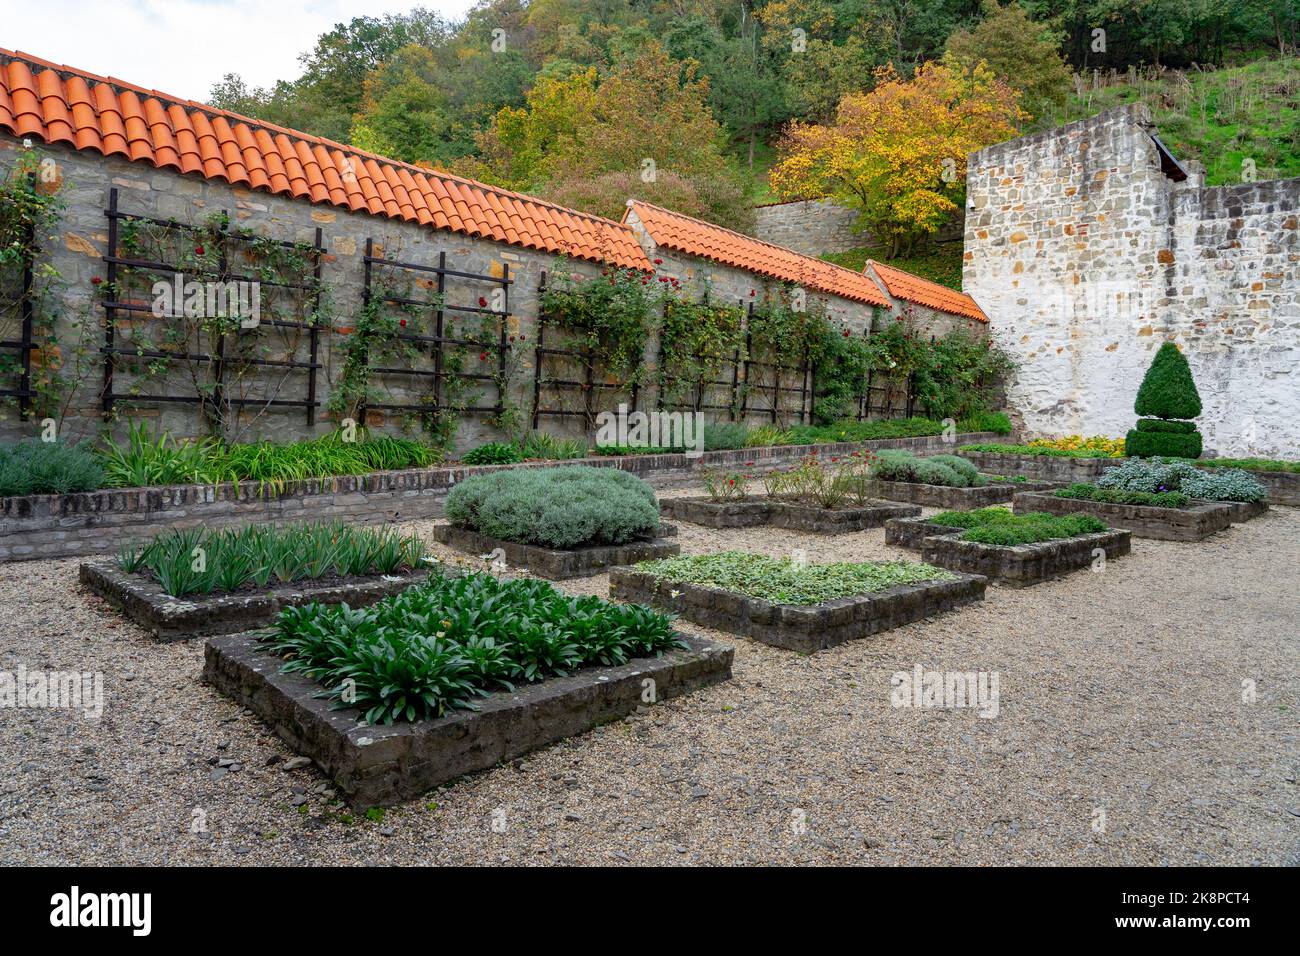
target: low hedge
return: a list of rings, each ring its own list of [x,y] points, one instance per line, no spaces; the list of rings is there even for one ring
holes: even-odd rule
[[[1177,508],[1185,507],[1190,501],[1189,496],[1180,492],[1151,492],[1117,489],[1100,488],[1095,485],[1083,483],[1075,483],[1066,488],[1057,490],[1053,493],[1056,497],[1112,503]]]
[[[563,549],[599,544],[623,544],[639,536],[651,535],[659,529],[659,509],[653,489],[644,480],[618,469],[576,465],[541,469],[513,470],[471,477],[452,489],[445,504],[445,516],[452,522],[488,536],[523,543]]]
[[[1154,419],[1140,419],[1135,429],[1130,431],[1126,438],[1126,451],[1129,456],[1137,458],[1174,457],[1198,458],[1203,449],[1202,437],[1192,422]],[[1192,426],[1188,429],[1172,427],[1185,425]]]
[[[365,723],[380,724],[436,718],[453,709],[474,709],[474,698],[498,690],[512,691],[515,684],[566,675],[583,666],[613,666],[682,646],[671,617],[639,605],[616,605],[594,596],[569,597],[545,582],[525,579],[505,581],[477,572],[455,577],[439,575],[365,609],[313,604],[284,610],[264,642],[271,652],[289,659],[284,671],[299,673],[322,684],[324,696],[341,699],[346,687],[349,698],[340,704],[361,709]]]

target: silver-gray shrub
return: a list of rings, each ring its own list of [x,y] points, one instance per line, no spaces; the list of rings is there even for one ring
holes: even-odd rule
[[[653,488],[644,481],[618,469],[587,466],[568,466],[554,468],[509,470],[471,477],[450,491],[445,508],[446,517],[455,524],[472,529],[491,537],[554,548],[571,548],[591,544],[620,544],[658,531],[659,511]]]
[[[1263,485],[1242,469],[1225,469],[1208,472],[1197,468],[1188,461],[1154,457],[1149,459],[1131,458],[1120,465],[1106,470],[1097,481],[1097,487],[1135,491],[1150,492],[1179,491],[1192,497],[1210,500],[1252,502],[1266,500],[1267,492]]]

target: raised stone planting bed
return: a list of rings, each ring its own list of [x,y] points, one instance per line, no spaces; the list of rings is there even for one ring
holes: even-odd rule
[[[1123,464],[1124,458],[1088,458],[1042,455],[1022,455],[972,451],[958,451],[959,456],[970,462],[983,473],[1007,476],[1023,476],[1029,479],[1064,483],[1095,483],[1105,470]]]
[[[1015,513],[1044,512],[1056,515],[1078,513],[1092,514],[1114,527],[1130,530],[1135,537],[1179,541],[1198,541],[1230,527],[1232,509],[1219,502],[1195,502],[1184,508],[1172,508],[1114,503],[1058,497],[1049,493],[1024,493],[1015,495],[1013,500]]]
[[[921,540],[921,559],[926,563],[956,571],[981,575],[1014,588],[1033,585],[1070,572],[1090,567],[1100,548],[1108,560],[1127,554],[1131,551],[1131,536],[1128,530],[1117,530],[1062,539],[1012,546],[965,541],[960,539],[961,529],[954,529],[955,534],[930,534]]]
[[[610,571],[610,594],[616,599],[659,606],[703,626],[745,636],[777,647],[809,653],[926,618],[983,599],[987,581],[983,576],[957,573],[950,579],[895,586],[872,594],[841,598],[810,606],[781,605],[712,587],[687,583],[676,583],[630,568],[616,568]]]
[[[602,573],[610,567],[654,559],[674,556],[680,553],[680,545],[673,539],[678,532],[674,526],[661,523],[657,538],[636,540],[620,545],[594,545],[570,549],[553,549],[490,537],[469,529],[447,524],[434,526],[433,536],[437,541],[459,550],[478,555],[486,555],[500,549],[507,565],[526,569],[533,573],[552,580],[559,580]]]
[[[919,551],[925,537],[935,535],[960,533],[964,528],[939,524],[927,517],[891,519],[885,525],[885,543],[891,545]]]
[[[1300,506],[1300,473],[1292,472],[1249,470],[1249,474],[1263,485],[1268,491],[1269,501],[1273,504],[1292,506]],[[1204,469],[1213,473],[1216,469]]]
[[[1015,492],[1048,490],[1060,486],[1060,481],[1032,481],[1022,482],[994,481],[987,485],[972,487],[960,487],[908,482],[888,481],[876,479],[872,481],[872,492],[881,498],[948,510],[968,510],[1011,501]]]
[[[429,572],[421,570],[401,575],[368,577],[349,582],[325,583],[299,582],[274,586],[265,590],[175,597],[168,594],[151,577],[123,572],[112,558],[81,562],[79,576],[83,586],[113,604],[126,616],[157,638],[166,641],[243,631],[267,624],[284,608],[312,603],[336,604],[345,602],[353,607],[367,606],[423,580]]]
[[[768,499],[747,499],[739,501],[714,501],[706,497],[662,498],[660,504],[662,514],[708,527],[721,528],[768,526],[808,532],[845,533],[879,527],[892,518],[919,516],[922,510],[917,506],[901,505],[886,501],[872,501],[863,506],[829,509],[812,505]]]
[[[1267,501],[1255,502],[1246,502],[1226,501],[1214,502],[1201,499],[1192,499],[1199,504],[1216,504],[1228,507],[1230,514],[1230,523],[1243,523],[1260,516],[1268,511],[1269,505]]]
[[[183,485],[127,489],[110,489],[61,495],[33,495],[0,499],[0,562],[116,553],[123,546],[150,539],[162,530],[341,518],[353,523],[375,523],[438,517],[450,488],[470,476],[507,468],[534,468],[577,463],[622,469],[647,479],[688,475],[698,468],[724,468],[752,464],[757,474],[812,455],[830,459],[861,449],[907,448],[921,453],[951,448],[939,436],[806,446],[785,446],[706,452],[700,458],[676,454],[599,457],[573,462],[531,462],[518,465],[437,467],[289,482],[278,488],[263,488],[256,482],[215,485]],[[997,439],[990,432],[959,435],[957,441],[985,442]]]
[[[356,710],[332,710],[333,702],[318,697],[321,686],[301,676],[281,673],[284,660],[265,652],[257,642],[257,631],[211,638],[205,646],[204,678],[210,685],[255,712],[295,751],[312,759],[357,807],[394,805],[465,774],[483,770],[630,713],[644,705],[650,687],[657,702],[730,679],[733,648],[683,635],[689,646],[657,657],[635,659],[621,666],[591,668],[479,699],[476,711],[456,710],[439,719],[383,726],[361,724]]]

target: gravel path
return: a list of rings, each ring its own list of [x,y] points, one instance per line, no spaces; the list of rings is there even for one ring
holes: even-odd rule
[[[202,642],[160,646],[77,587],[75,560],[5,565],[0,580],[0,669],[103,671],[107,704],[99,720],[60,710],[0,710],[0,835],[6,863],[70,864],[813,863],[922,864],[1300,864],[1297,643],[1300,627],[1300,509],[1282,508],[1198,545],[1136,540],[1133,553],[1098,574],[1084,573],[1022,591],[991,587],[983,604],[806,657],[682,624],[737,646],[734,680],[475,776],[369,821],[330,803],[330,784],[312,768],[284,770],[292,753],[256,718],[201,684]],[[812,561],[914,556],[884,545],[882,530],[831,537],[764,529],[721,532],[681,523],[684,553],[740,548],[781,556],[803,547]],[[929,670],[998,672],[1001,712],[988,720],[969,710],[900,710],[890,706],[891,675],[920,664]],[[606,576],[562,584],[572,592],[607,594]],[[1254,681],[1256,700],[1243,703],[1244,680]]]

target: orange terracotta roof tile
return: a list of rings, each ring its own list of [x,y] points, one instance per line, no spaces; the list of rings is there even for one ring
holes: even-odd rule
[[[657,245],[777,279],[795,283],[805,288],[876,306],[885,306],[889,303],[871,278],[860,273],[675,212],[636,199],[628,202],[628,214],[634,214]]]
[[[278,194],[360,211],[575,258],[642,269],[652,268],[628,225],[463,178],[410,165],[341,144],[150,90],[113,78],[106,78],[0,48],[0,131],[129,159]]]
[[[864,267],[864,273],[873,270],[879,277],[891,296],[900,299],[944,312],[987,322],[988,318],[971,296],[897,268],[869,259]]]

